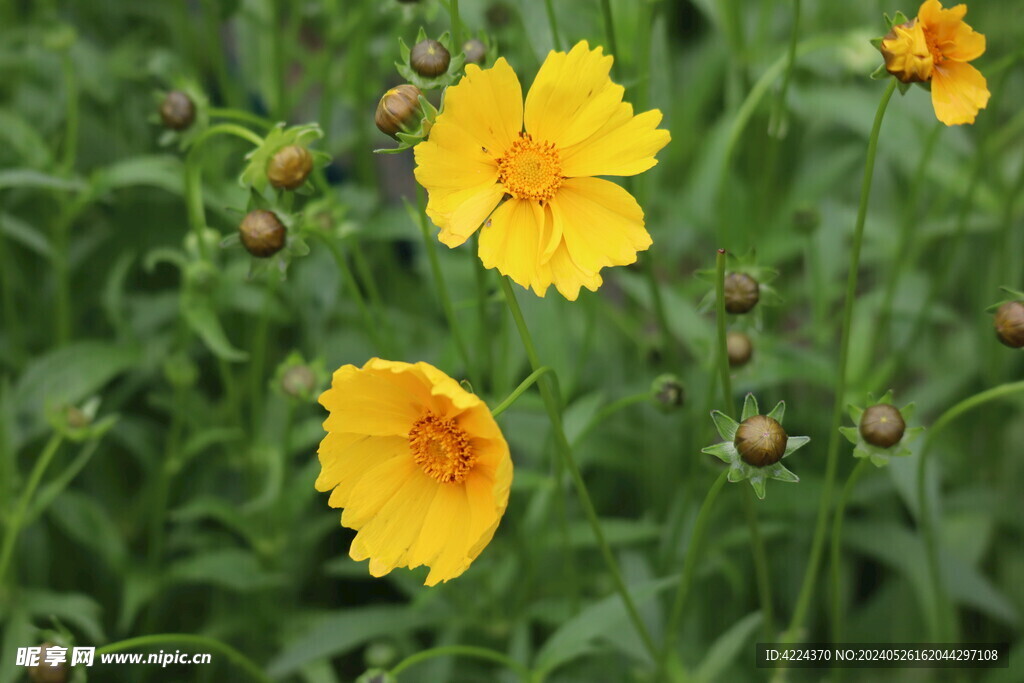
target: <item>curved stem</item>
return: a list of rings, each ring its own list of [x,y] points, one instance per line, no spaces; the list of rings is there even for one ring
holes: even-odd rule
[[[18,502],[6,525],[2,549],[0,549],[0,584],[4,581],[9,565],[13,556],[15,545],[31,499],[53,457],[54,457],[63,441],[63,435],[56,433],[51,436],[40,456],[37,460]]]
[[[859,478],[865,471],[869,463],[869,458],[862,458],[851,472],[845,484],[839,499],[833,521],[831,540],[832,625],[832,642],[837,643],[842,643],[842,631],[843,619],[841,593],[841,539],[845,508]]]
[[[697,556],[702,545],[706,527],[710,516],[710,511],[717,496],[727,480],[728,469],[722,471],[708,491],[700,508],[690,538],[684,560],[683,570],[671,609],[670,615],[665,630],[664,644],[659,659],[662,671],[668,659],[690,589],[692,584],[695,571]]]
[[[170,633],[150,635],[122,640],[96,649],[95,654],[97,656],[134,648],[144,648],[154,645],[166,643],[183,643],[200,646],[219,652],[227,657],[230,662],[248,674],[251,679],[263,683],[271,683],[271,678],[261,671],[259,667],[239,651],[223,642],[209,637],[187,634],[179,634]]]
[[[462,656],[488,660],[499,663],[518,674],[525,681],[533,681],[533,674],[526,666],[497,651],[482,647],[459,645],[451,645],[432,648],[416,653],[405,658],[390,670],[390,675],[396,677],[402,672],[419,663],[433,658],[445,656]]]
[[[941,631],[933,636],[936,640],[944,637],[957,638],[955,615],[942,579],[938,554],[938,543],[933,513],[930,509],[927,493],[926,465],[928,452],[937,434],[956,418],[972,409],[991,401],[1024,391],[1024,380],[1001,385],[978,393],[959,402],[947,410],[932,424],[920,453],[916,480],[919,509],[919,522],[925,542],[930,578],[935,596]]]
[[[809,557],[797,603],[785,635],[788,641],[795,639],[804,622],[811,600],[823,551],[836,474],[838,449],[843,410],[845,403],[846,377],[854,303],[856,298],[859,264],[863,235],[880,130],[887,106],[897,86],[896,78],[891,78],[878,106],[869,138],[858,211],[851,250],[851,258],[845,298],[832,420],[826,460],[825,479],[817,514],[817,520]]]
[[[558,27],[553,5],[552,0],[545,0],[546,11],[550,29],[552,34],[552,42],[553,46],[556,51],[561,51],[562,49]]]
[[[560,400],[553,391],[549,381],[541,381],[540,392],[551,423],[557,449],[569,473],[584,511],[617,591],[620,595],[628,615],[648,652],[657,661],[659,653],[626,587],[614,555],[604,535],[598,516],[579,468],[572,455],[571,448],[565,434],[560,411]],[[532,368],[536,371],[542,367],[532,339],[509,279],[501,276],[506,303],[515,322]],[[558,377],[554,372],[549,378]]]
[[[493,417],[497,417],[514,404],[517,399],[535,383],[540,377],[549,372],[553,372],[552,368],[548,366],[543,366],[533,372],[505,399],[491,411]]]

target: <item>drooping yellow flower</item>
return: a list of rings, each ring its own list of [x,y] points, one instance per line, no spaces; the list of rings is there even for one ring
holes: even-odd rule
[[[974,122],[978,111],[986,107],[990,96],[984,76],[974,67],[967,63],[983,55],[986,45],[985,36],[975,31],[962,20],[967,11],[966,5],[960,4],[950,9],[944,9],[938,0],[926,0],[920,7],[916,19],[897,26],[883,39],[881,47],[888,71],[903,82],[930,82],[933,106],[937,119],[948,126]]]
[[[581,41],[567,53],[550,51],[524,102],[518,77],[505,60],[500,58],[490,70],[467,64],[465,78],[445,91],[443,111],[436,120],[428,140],[415,146],[416,178],[429,192],[427,214],[440,229],[439,240],[452,248],[464,243],[480,226],[479,256],[487,268],[494,268],[542,297],[552,283],[566,299],[575,300],[582,286],[595,291],[602,283],[601,268],[629,264],[651,244],[642,209],[629,193],[617,184],[593,176],[632,176],[656,165],[655,154],[670,141],[669,131],[657,129],[663,115],[656,109],[635,116],[631,105],[622,101],[624,89],[609,78],[613,58]]]
[[[324,424],[327,433],[318,450],[322,470],[315,484],[318,491],[332,490],[329,505],[344,508],[340,524],[358,531],[349,551],[354,561],[369,559],[370,574],[380,577],[397,567],[430,566],[426,586],[460,576],[492,539],[507,505],[513,470],[508,446],[485,403],[438,369],[423,362],[412,364],[373,358],[360,369],[348,364],[335,371],[331,387],[319,397],[329,414]]]

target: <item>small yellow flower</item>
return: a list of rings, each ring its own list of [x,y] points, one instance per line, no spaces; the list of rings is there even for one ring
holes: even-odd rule
[[[335,371],[331,387],[320,396],[320,402],[330,413],[323,426],[328,431],[318,450],[322,470],[316,482],[317,491],[332,491],[328,505],[345,508],[340,523],[358,531],[349,551],[355,561],[369,560],[370,574],[381,577],[396,567],[431,567],[425,584],[430,586],[460,576],[491,540],[506,509],[513,470],[508,446],[485,403],[438,369],[423,362],[412,364],[373,358],[360,369],[348,364]]]
[[[550,51],[524,102],[518,77],[505,60],[500,58],[490,70],[468,64],[465,78],[445,92],[444,107],[426,141],[416,146],[416,179],[429,191],[427,214],[440,229],[439,240],[452,248],[464,243],[480,226],[479,256],[487,268],[494,268],[542,297],[552,283],[568,300],[575,300],[582,286],[594,291],[602,284],[601,268],[631,264],[651,243],[641,207],[622,186],[593,176],[632,176],[656,165],[655,154],[670,141],[669,131],[657,129],[663,115],[656,109],[634,116],[632,105],[622,101],[624,89],[609,79],[613,58],[581,41],[567,53]]]
[[[966,5],[960,4],[950,9],[944,9],[938,0],[926,0],[920,7],[916,18],[906,23],[895,26],[882,41],[881,48],[888,71],[903,82],[930,82],[934,112],[938,120],[947,125],[974,123],[978,111],[986,107],[990,96],[984,76],[968,63],[984,54],[986,44],[984,35],[974,31],[963,19],[967,11]]]

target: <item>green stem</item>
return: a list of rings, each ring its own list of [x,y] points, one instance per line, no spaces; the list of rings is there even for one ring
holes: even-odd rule
[[[249,371],[249,380],[251,432],[254,436],[258,433],[262,420],[261,414],[265,395],[264,366],[265,366],[270,328],[269,312],[274,300],[276,285],[276,273],[271,272],[265,285],[264,294],[264,304],[261,308],[257,321],[250,358]]]
[[[158,469],[155,485],[156,489],[153,499],[152,511],[149,523],[149,566],[154,570],[158,569],[163,550],[163,541],[165,521],[169,498],[171,481],[178,468],[182,425],[181,417],[184,411],[183,401],[184,397],[182,388],[175,387],[172,405],[171,423],[168,434],[164,459]]]
[[[0,584],[4,581],[29,503],[47,468],[59,449],[63,441],[63,435],[56,433],[51,436],[40,456],[37,460],[18,502],[7,523],[2,546],[0,550]]]
[[[462,656],[488,660],[499,663],[518,674],[525,681],[534,680],[532,672],[525,666],[505,655],[497,651],[482,647],[459,645],[451,645],[432,648],[416,653],[405,658],[390,670],[390,675],[397,678],[400,673],[419,663],[433,658],[445,656]]]
[[[533,372],[505,399],[491,411],[493,417],[497,417],[514,404],[517,399],[524,393],[546,373],[554,371],[550,366],[543,366]]]
[[[726,258],[726,249],[718,249],[716,257],[716,321],[718,346],[717,351],[717,364],[719,369],[722,385],[722,391],[727,415],[731,414],[734,407],[727,347],[726,318],[724,289]]]
[[[628,615],[648,652],[657,661],[659,653],[626,587],[614,555],[604,535],[598,516],[579,468],[572,455],[571,448],[565,434],[559,406],[560,400],[553,392],[551,382],[541,381],[539,385],[543,401],[551,423],[557,449],[573,481],[581,506],[585,513],[616,589],[620,595]],[[530,333],[510,282],[505,276],[501,280],[507,306],[515,322],[531,366],[535,372],[542,367]],[[558,376],[552,372],[551,378]]]
[[[363,327],[371,339],[378,353],[387,354],[389,349],[384,340],[380,335],[380,330],[371,311],[367,305],[360,288],[345,257],[336,241],[330,236],[314,230],[312,234],[319,238],[327,247],[333,257],[352,298],[355,302],[363,320]]]
[[[275,124],[270,120],[247,111],[230,108],[211,108],[208,115],[213,119],[217,118],[236,121],[260,127],[269,130],[273,128]]]
[[[226,656],[229,661],[240,669],[246,672],[251,679],[263,683],[271,683],[272,679],[260,670],[258,666],[236,649],[218,640],[204,636],[185,634],[166,633],[143,636],[119,641],[96,649],[95,657],[129,649],[146,648],[153,645],[169,643],[180,643],[199,646],[218,652]]]
[[[770,133],[776,137],[782,137],[785,131],[786,99],[796,59],[797,47],[797,39],[799,34],[801,9],[800,0],[793,0],[793,23],[790,35],[790,40],[786,57],[786,64],[782,82],[774,106],[770,121]]]
[[[74,62],[66,50],[62,56],[62,68],[66,100],[65,136],[62,145],[62,156],[60,166],[62,174],[67,174],[71,172],[75,164],[78,142],[79,120],[79,98],[77,77]]]
[[[797,603],[785,635],[787,640],[795,639],[803,625],[811,600],[823,551],[835,481],[840,433],[843,411],[845,405],[846,377],[854,305],[856,297],[860,255],[880,130],[887,106],[897,86],[897,80],[892,78],[883,94],[876,113],[869,138],[857,217],[852,244],[841,332],[840,351],[830,434],[826,458],[825,479],[817,514],[817,520],[809,557]]]
[[[614,22],[610,0],[601,0],[601,6],[604,26],[610,54],[614,56],[618,61],[620,57],[617,47],[617,43],[615,31]]]
[[[774,638],[775,632],[774,613],[770,573],[763,537],[760,532],[756,506],[753,489],[749,489],[742,494],[749,532],[751,539],[751,545],[759,598],[763,620],[763,631],[766,638],[770,639]]]
[[[450,15],[452,35],[452,43],[457,54],[462,48],[461,29],[461,25],[458,0],[450,0]]]
[[[545,0],[545,4],[548,22],[552,35],[552,42],[553,48],[557,51],[562,51],[562,46],[556,16],[552,0]]]
[[[929,507],[926,472],[927,456],[937,434],[959,416],[983,404],[1024,391],[1024,381],[1003,384],[978,393],[959,402],[947,410],[932,424],[920,453],[916,479],[919,509],[919,521],[926,548],[930,579],[939,616],[940,631],[932,636],[936,640],[948,637],[952,643],[958,636],[954,608],[950,603],[942,576],[938,553],[938,541],[936,529],[936,521]]]
[[[842,643],[843,610],[841,584],[841,552],[842,546],[841,539],[845,510],[857,482],[866,470],[870,461],[866,458],[862,458],[851,472],[845,484],[836,507],[831,536],[831,568],[832,616],[832,641],[836,643]]]
[[[658,659],[660,671],[664,671],[674,643],[685,604],[693,582],[697,561],[714,501],[727,480],[728,469],[722,471],[708,491],[700,508],[688,543],[679,585],[675,594],[665,632],[663,647]]]

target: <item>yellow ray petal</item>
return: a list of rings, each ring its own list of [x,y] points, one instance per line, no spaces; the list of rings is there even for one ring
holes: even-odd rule
[[[551,281],[563,297],[570,301],[575,301],[578,297],[580,288],[584,287],[595,292],[601,285],[603,280],[599,273],[583,270],[573,261],[563,240],[547,264],[550,270]]]
[[[660,110],[652,110],[627,119],[617,118],[612,120],[589,138],[561,151],[561,164],[563,173],[568,177],[607,175],[622,176],[636,175],[656,165],[654,155],[671,140],[668,130],[656,129],[662,118]],[[632,112],[631,106],[627,104],[628,112]]]
[[[343,526],[358,530],[378,513],[383,506],[392,498],[411,476],[422,472],[410,456],[387,459],[366,472],[351,492],[341,520]]]
[[[928,0],[919,7],[918,18],[936,46],[945,58],[957,61],[970,61],[982,55],[985,51],[986,43],[984,35],[975,32],[963,19],[967,11],[967,5],[961,4],[945,10],[937,0]]]
[[[330,413],[324,424],[325,430],[379,436],[406,436],[411,425],[423,411],[418,407],[429,395],[428,390],[411,376],[403,378],[395,373],[389,361],[380,361],[379,365],[374,364],[377,358],[365,364],[370,372],[362,372],[350,364],[342,367],[334,373],[331,388],[321,394],[319,401]]]
[[[538,139],[553,143],[560,148],[570,146],[588,137],[598,130],[615,111],[621,102],[624,89],[610,80],[609,75],[613,60],[612,56],[605,56],[601,47],[590,50],[587,41],[580,41],[567,53],[551,51],[548,55],[527,95],[524,118],[525,129]]]
[[[479,244],[479,255],[486,268],[495,268],[525,288],[533,287],[537,294],[543,297],[548,285],[542,271],[541,255],[542,251],[541,240],[544,229],[544,209],[533,201],[511,198],[499,207],[482,229]]]
[[[979,110],[986,107],[990,96],[984,76],[974,67],[966,63],[949,61],[935,67],[931,83],[932,103],[938,120],[947,125],[973,124]]]
[[[643,211],[629,192],[612,182],[596,178],[571,178],[566,180],[551,203],[556,223],[560,225],[563,240],[573,261],[581,270],[595,273],[603,267],[626,265],[636,262],[638,251],[646,250],[653,242],[645,229]]]
[[[398,566],[405,566],[407,553],[419,536],[427,513],[440,486],[421,471],[412,473],[394,496],[359,531],[359,555],[366,554],[371,558],[370,573],[374,576],[382,576]]]
[[[522,91],[517,76],[504,58],[499,58],[491,69],[481,69],[473,64],[466,65],[466,74],[457,85],[448,88],[445,92],[442,111],[435,125],[454,124],[473,140],[483,153],[495,158],[501,157],[518,137],[522,129],[523,115]]]
[[[425,565],[432,566],[437,558],[448,544],[448,540],[452,534],[462,523],[468,514],[468,505],[463,486],[459,484],[438,485],[429,509],[424,515],[424,523],[417,537],[408,551],[407,558],[410,567]]]
[[[431,130],[429,139],[413,147],[417,166],[414,173],[418,182],[429,191],[453,191],[481,185],[497,180],[497,164],[493,156],[484,152],[473,136],[441,115]]]
[[[331,507],[344,507],[352,490],[365,473],[381,462],[393,457],[408,454],[408,441],[402,437],[374,437],[336,432],[329,432],[322,441],[318,450],[318,454],[322,469],[314,485],[318,491],[333,490],[329,503]]]
[[[469,547],[468,534],[471,513],[464,485],[453,486],[443,508],[431,511],[431,516],[421,533],[421,539],[427,538],[428,524],[430,529],[429,543],[434,544],[429,549],[438,551],[427,564],[431,569],[425,582],[426,586],[433,586],[442,581],[447,581],[460,575],[470,566],[467,557]],[[423,549],[418,551],[428,553],[428,545],[424,545]]]
[[[460,246],[477,230],[493,211],[505,194],[505,188],[496,182],[455,195],[450,195],[452,210],[446,213],[436,210],[439,204],[435,204],[433,208],[428,204],[427,213],[436,225],[442,229],[438,237],[439,241],[451,248]]]

